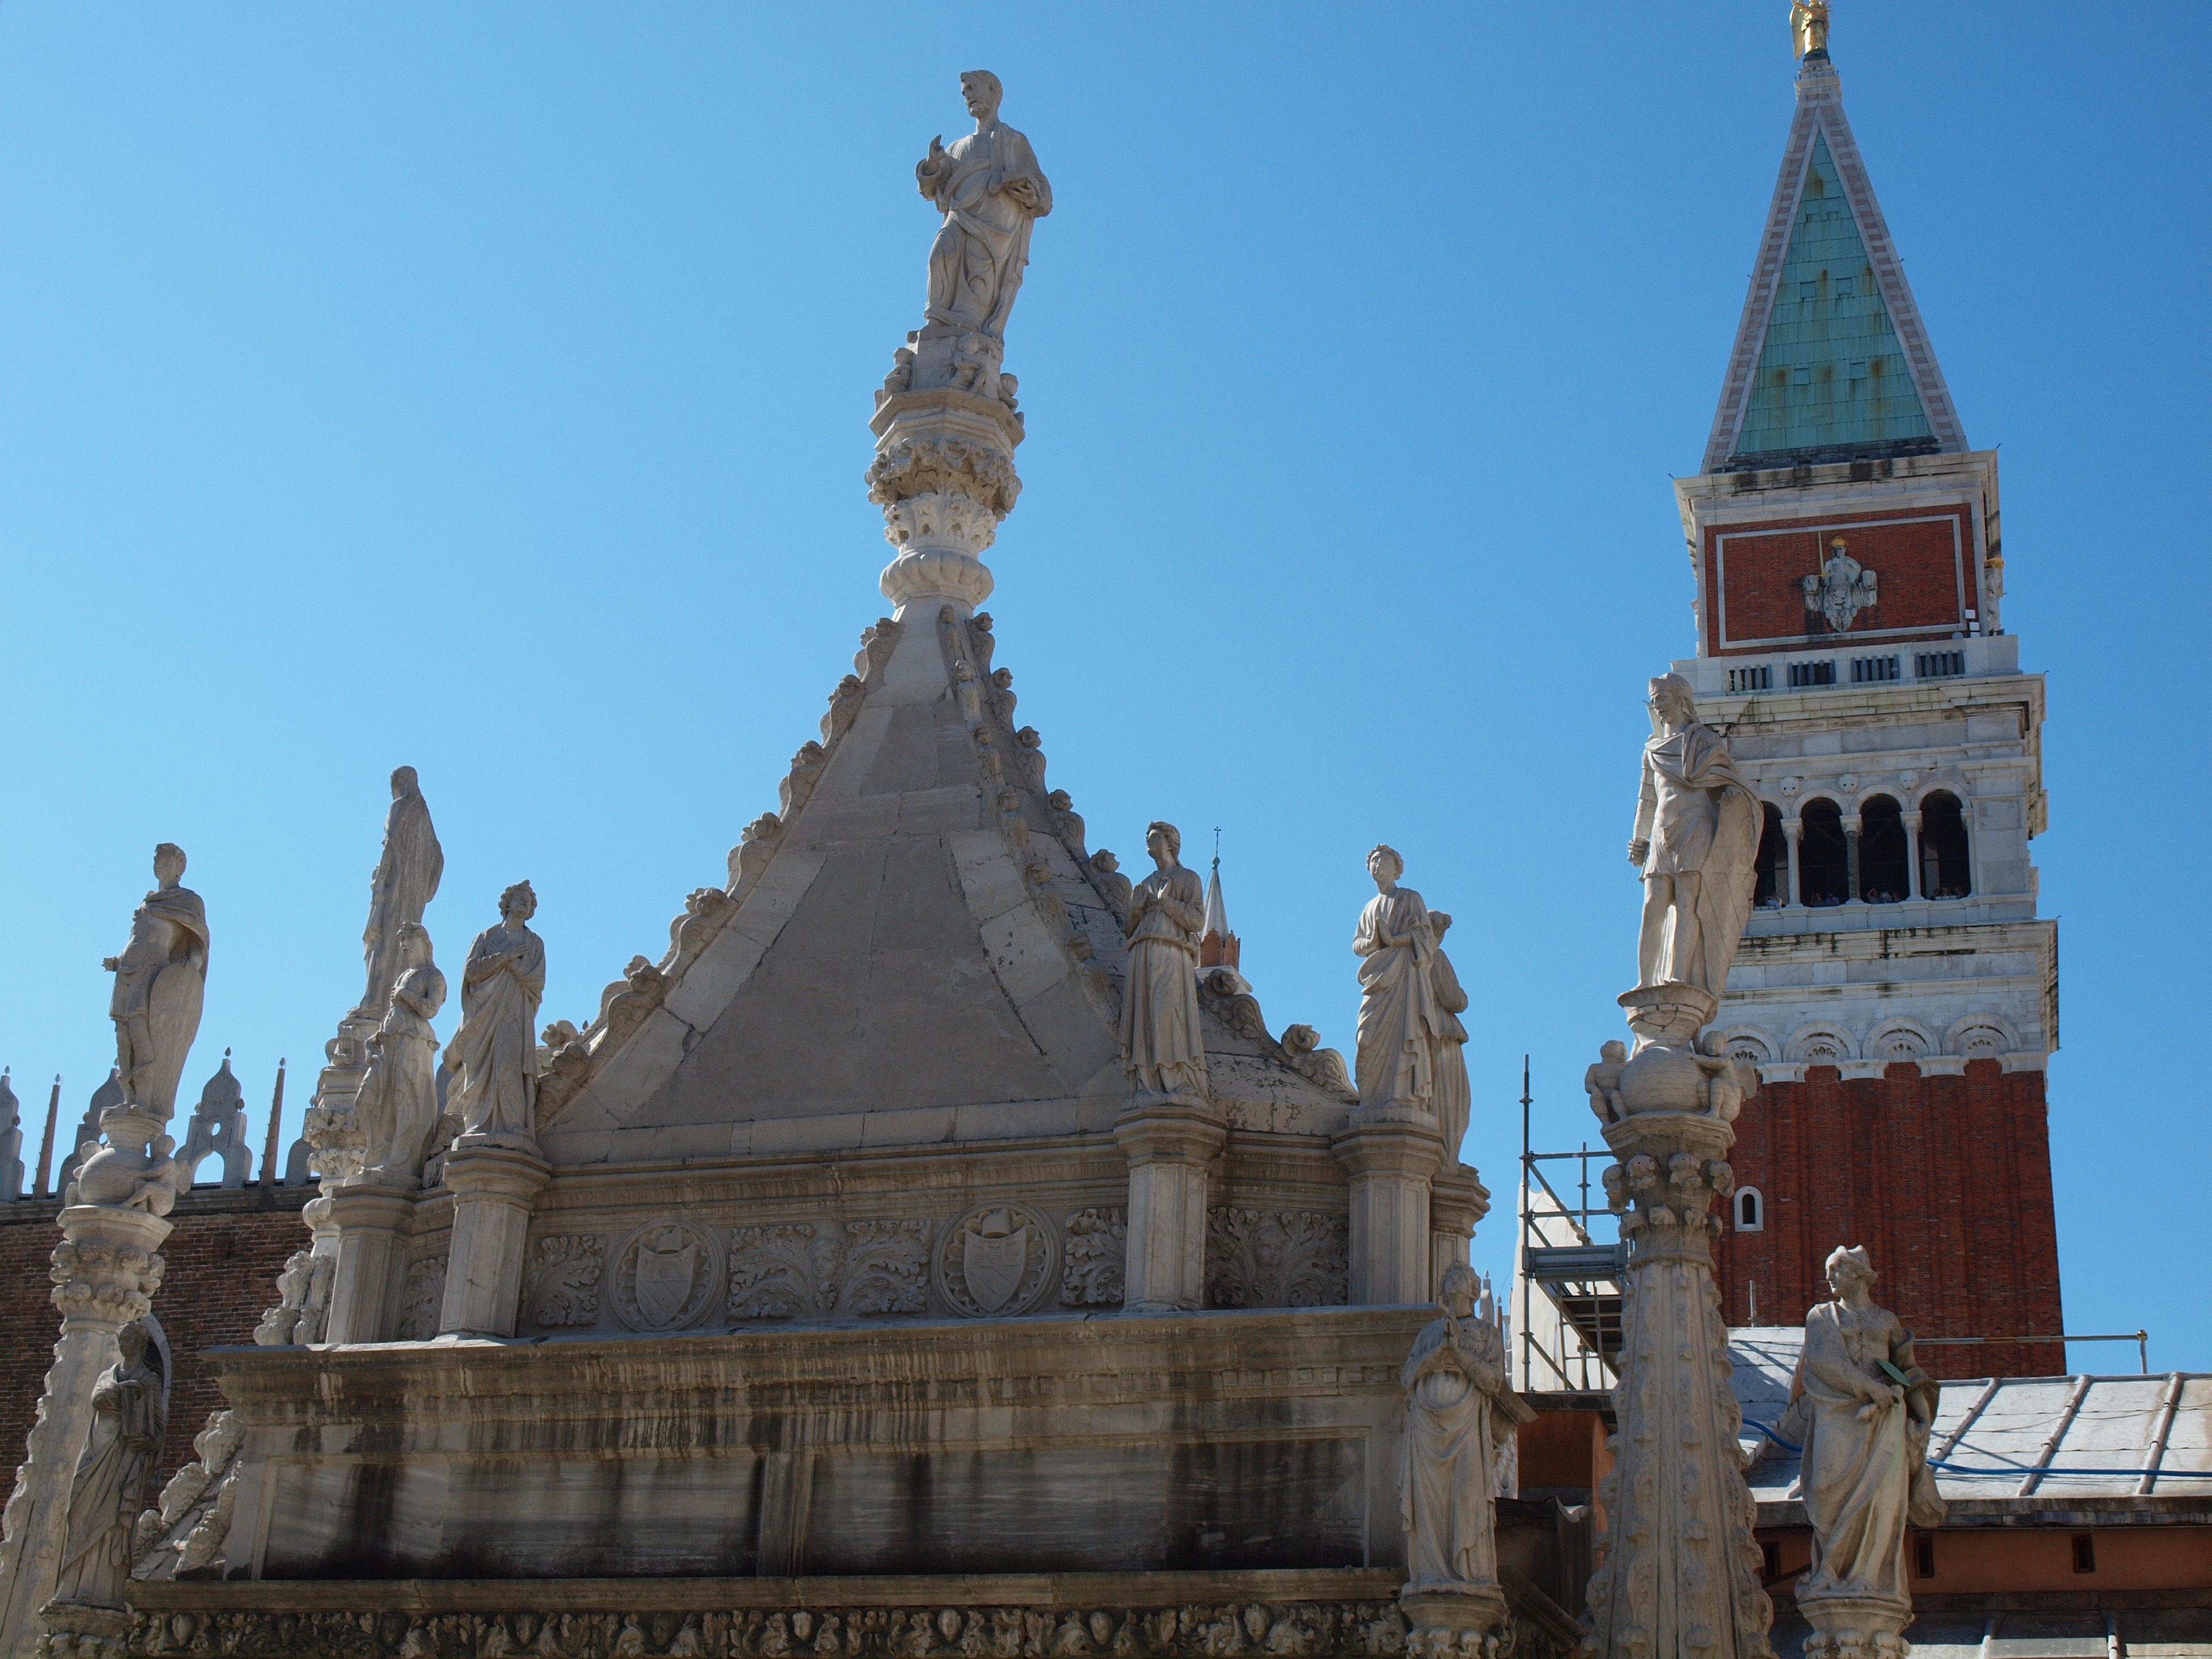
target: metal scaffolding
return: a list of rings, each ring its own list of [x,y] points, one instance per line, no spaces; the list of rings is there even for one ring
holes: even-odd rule
[[[1553,1392],[1610,1389],[1617,1379],[1616,1359],[1621,1346],[1622,1285],[1625,1249],[1618,1236],[1618,1218],[1608,1207],[1590,1206],[1591,1158],[1610,1161],[1609,1149],[1583,1145],[1572,1152],[1536,1152],[1533,1146],[1528,1059],[1524,1054],[1520,1233],[1516,1273],[1520,1304],[1518,1387],[1524,1391]],[[1576,1163],[1578,1202],[1570,1206],[1545,1176],[1544,1164]],[[1594,1237],[1592,1224],[1613,1232],[1610,1241]]]

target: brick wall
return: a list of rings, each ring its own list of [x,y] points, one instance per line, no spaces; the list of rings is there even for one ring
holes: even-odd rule
[[[1924,639],[1946,639],[1966,625],[1962,610],[1977,606],[1977,552],[1969,509],[1961,507],[1905,515],[1891,523],[1874,514],[1785,520],[1750,528],[1731,526],[1708,527],[1705,533],[1707,637],[1719,654],[1853,644],[1871,630],[1910,629]],[[1801,579],[1820,572],[1832,537],[1844,538],[1849,556],[1878,576],[1878,604],[1856,614],[1845,635],[1834,634],[1823,616],[1805,605]]]
[[[1865,1245],[1881,1277],[1875,1296],[1919,1337],[2058,1334],[2063,1329],[2043,1072],[2004,1073],[1996,1060],[1975,1060],[1962,1076],[1922,1077],[1912,1063],[1892,1064],[1881,1078],[1843,1080],[1836,1066],[1811,1066],[1803,1082],[1766,1085],[1744,1109],[1730,1162],[1739,1185],[1758,1187],[1765,1200],[1764,1231],[1726,1231],[1715,1248],[1716,1274],[1728,1323],[1751,1323],[1750,1286],[1756,1285],[1758,1323],[1797,1324],[1808,1307],[1831,1297],[1821,1272],[1826,1255],[1839,1244]],[[1920,1364],[1936,1376],[2049,1376],[2066,1370],[2061,1346],[1929,1347],[1918,1352]]]
[[[263,1311],[276,1301],[276,1278],[288,1257],[310,1243],[298,1211],[315,1188],[280,1187],[271,1191],[204,1192],[181,1197],[170,1218],[175,1227],[161,1250],[167,1267],[153,1305],[176,1359],[167,1437],[158,1473],[161,1480],[191,1457],[191,1440],[222,1400],[198,1354],[211,1346],[249,1343]],[[58,1238],[57,1200],[21,1200],[0,1207],[0,1313],[9,1335],[0,1340],[0,1453],[9,1468],[21,1462],[59,1327],[48,1273],[50,1255]]]

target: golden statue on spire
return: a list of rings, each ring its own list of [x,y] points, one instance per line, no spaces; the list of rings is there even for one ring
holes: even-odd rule
[[[1796,55],[1801,60],[1814,52],[1826,52],[1829,29],[1829,10],[1827,0],[1792,0],[1791,25]]]

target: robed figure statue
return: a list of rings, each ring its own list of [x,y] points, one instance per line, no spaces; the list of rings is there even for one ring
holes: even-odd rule
[[[66,1536],[56,1583],[55,1601],[82,1606],[120,1608],[131,1566],[133,1526],[149,1496],[148,1489],[167,1426],[161,1375],[155,1364],[149,1334],[143,1322],[132,1322],[118,1332],[118,1360],[100,1376],[92,1392],[93,1422],[69,1492]]]
[[[132,915],[131,941],[119,956],[104,959],[102,966],[117,975],[110,1005],[115,1027],[119,1082],[125,1099],[166,1120],[173,1114],[182,1070],[200,1023],[210,939],[201,896],[179,884],[187,861],[182,848],[166,842],[156,848],[153,864],[157,884]]]
[[[1051,191],[1026,137],[997,118],[1003,90],[996,75],[978,70],[961,75],[963,99],[976,123],[975,131],[947,147],[937,137],[915,170],[919,191],[942,210],[945,216],[928,257],[927,320],[1003,340],[1006,322],[1020,286],[1028,258],[1032,222],[1051,211]]]
[[[1453,922],[1449,914],[1433,910],[1429,913],[1434,949],[1430,965],[1430,976],[1444,1030],[1435,1048],[1434,1107],[1443,1137],[1447,1165],[1456,1164],[1471,1116],[1471,1089],[1463,1052],[1469,1034],[1460,1016],[1469,1006],[1469,1000],[1442,944]]]
[[[1814,1563],[1796,1592],[1802,1607],[1827,1595],[1880,1598],[1909,1603],[1906,1553],[1908,1524],[1931,1528],[1942,1521],[1946,1509],[1925,1458],[1939,1385],[1914,1364],[1911,1335],[1892,1312],[1873,1304],[1869,1291],[1876,1276],[1865,1249],[1856,1247],[1833,1251],[1825,1267],[1835,1298],[1809,1310],[1787,1425],[1805,1435],[1799,1485],[1814,1538]]]
[[[1645,884],[1639,951],[1639,986],[1685,983],[1720,997],[1752,905],[1762,816],[1753,794],[1738,771],[1721,736],[1698,720],[1690,685],[1672,673],[1650,679],[1648,702],[1656,732],[1644,746],[1639,802],[1628,854]]]
[[[398,928],[391,964],[397,972],[379,1028],[367,1041],[370,1065],[354,1109],[365,1139],[361,1180],[409,1185],[421,1177],[426,1143],[439,1115],[434,1057],[439,1045],[431,1024],[448,994],[445,977],[432,962],[432,942],[418,922],[404,922]]]
[[[465,1134],[489,1134],[529,1139],[533,1134],[537,1077],[536,1018],[546,976],[544,943],[526,926],[538,907],[533,890],[526,881],[507,889],[500,899],[501,921],[476,936],[464,967],[462,1023],[453,1036],[457,1077],[450,1098]]]
[[[390,775],[392,804],[388,811],[380,855],[372,878],[372,902],[363,936],[367,987],[358,1012],[372,1018],[380,1016],[401,970],[397,962],[399,931],[410,923],[420,924],[427,905],[436,895],[442,875],[444,858],[414,768],[402,765]]]
[[[1362,1114],[1373,1115],[1391,1105],[1434,1112],[1438,1045],[1450,1039],[1449,1018],[1438,1002],[1432,967],[1437,950],[1429,914],[1419,892],[1396,885],[1404,867],[1402,857],[1387,845],[1376,846],[1366,865],[1378,890],[1361,913],[1352,949],[1362,960],[1358,972],[1362,999],[1357,1019],[1356,1079]]]
[[[1416,1339],[1401,1373],[1407,1397],[1407,1422],[1401,1476],[1401,1517],[1407,1554],[1408,1590],[1498,1583],[1494,1522],[1498,1448],[1513,1425],[1499,1410],[1498,1397],[1509,1384],[1504,1338],[1492,1316],[1477,1316],[1477,1279],[1470,1267],[1458,1262],[1445,1269],[1438,1291],[1442,1317],[1428,1325]]]
[[[1205,1100],[1209,1088],[1196,988],[1198,945],[1204,924],[1203,890],[1197,874],[1179,864],[1180,835],[1175,825],[1156,821],[1148,826],[1146,842],[1157,869],[1133,887],[1127,906],[1128,967],[1120,1033],[1124,1069],[1139,1098]]]

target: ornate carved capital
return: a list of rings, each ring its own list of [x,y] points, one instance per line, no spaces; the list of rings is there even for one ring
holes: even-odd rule
[[[118,1328],[148,1313],[167,1266],[157,1249],[172,1231],[169,1222],[145,1212],[82,1204],[64,1209],[59,1220],[65,1237],[52,1252],[50,1276],[53,1283],[52,1299],[66,1322]]]

